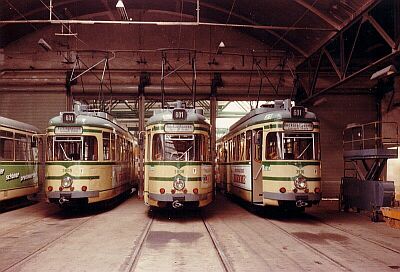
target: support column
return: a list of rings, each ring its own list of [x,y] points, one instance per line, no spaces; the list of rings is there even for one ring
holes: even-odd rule
[[[217,104],[217,100],[215,95],[212,95],[210,99],[210,114],[211,132],[210,130],[211,135],[211,139],[210,143],[211,147],[211,152],[212,172],[213,185],[215,189],[215,172],[216,152],[216,126]]]
[[[139,147],[140,148],[139,153],[138,176],[138,198],[141,199],[143,198],[144,184],[144,165],[145,147],[144,143],[145,143],[144,139],[145,135],[145,97],[143,92],[139,92],[138,104],[139,126],[139,138],[140,136]]]

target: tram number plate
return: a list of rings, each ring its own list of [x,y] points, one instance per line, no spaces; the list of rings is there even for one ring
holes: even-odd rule
[[[296,197],[296,201],[299,200],[303,200],[304,201],[308,200],[308,195],[296,195],[295,199]]]
[[[182,197],[173,197],[173,201],[185,201],[185,197],[184,196]]]
[[[70,198],[71,198],[71,193],[63,193],[59,195],[61,196],[59,197]]]

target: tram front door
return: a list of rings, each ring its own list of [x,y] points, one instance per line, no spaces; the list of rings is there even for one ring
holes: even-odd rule
[[[262,165],[262,136],[263,132],[262,129],[253,131],[251,155],[252,187],[252,195],[253,203],[263,203],[263,194]]]

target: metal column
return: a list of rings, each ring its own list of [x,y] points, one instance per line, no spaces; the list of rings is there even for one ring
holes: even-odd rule
[[[138,103],[139,125],[139,136],[141,139],[139,147],[140,148],[139,157],[138,180],[139,178],[138,193],[138,198],[142,199],[143,197],[144,183],[144,164],[145,148],[143,138],[144,140],[145,134],[145,97],[143,93],[139,93]]]
[[[211,136],[211,143],[210,141],[211,147],[211,152],[212,172],[212,176],[214,187],[215,185],[215,167],[216,149],[215,151],[216,143],[216,126],[217,104],[217,100],[215,95],[212,95],[210,99],[210,110]]]

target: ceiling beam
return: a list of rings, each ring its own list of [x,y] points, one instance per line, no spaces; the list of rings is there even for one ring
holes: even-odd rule
[[[293,0],[297,3],[310,11],[316,15],[325,22],[336,29],[336,30],[340,30],[340,25],[335,22],[334,20],[324,13],[316,8],[312,5],[308,3],[303,0]]]

